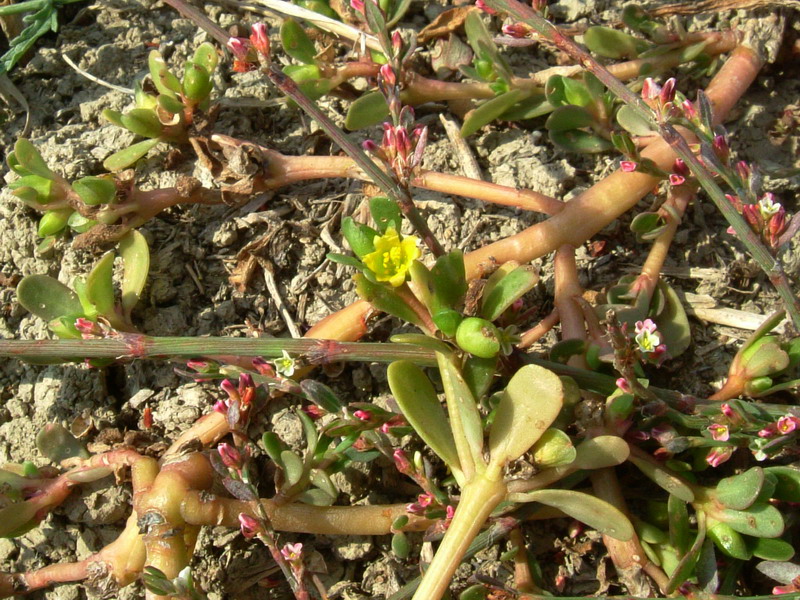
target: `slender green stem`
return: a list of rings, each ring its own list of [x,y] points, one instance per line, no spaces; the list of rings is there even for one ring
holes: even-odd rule
[[[796,327],[800,328],[800,300],[795,296],[779,262],[773,257],[755,233],[727,199],[724,192],[716,182],[713,176],[690,149],[687,142],[674,126],[662,119],[658,119],[655,114],[643,100],[568,37],[562,34],[557,28],[535,11],[515,0],[486,0],[487,5],[496,10],[504,12],[534,28],[539,34],[565,52],[583,67],[592,73],[611,91],[638,114],[657,128],[661,136],[690,169],[716,206],[733,228],[736,234],[776,288],[784,303]]]
[[[84,0],[28,0],[24,2],[2,6],[0,8],[0,16],[5,16],[27,12],[37,11],[48,5],[53,5],[57,8],[63,5],[70,4]]]

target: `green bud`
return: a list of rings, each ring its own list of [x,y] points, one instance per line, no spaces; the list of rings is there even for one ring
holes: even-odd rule
[[[475,64],[476,71],[480,77],[486,80],[490,80],[494,78],[495,75],[494,68],[491,62],[487,60],[478,60]]]
[[[533,458],[536,465],[541,468],[549,468],[567,465],[572,463],[575,459],[577,454],[576,450],[571,440],[567,434],[557,429],[550,428],[546,430],[532,448],[533,452]]]
[[[456,334],[463,317],[459,312],[451,309],[445,309],[432,316],[432,320],[445,336],[452,337]]]
[[[153,94],[146,93],[143,89],[140,81],[137,81],[134,90],[134,102],[136,108],[151,109],[155,108],[156,104],[156,98]],[[117,120],[122,114],[115,111],[108,111],[116,113],[115,117]]]
[[[187,62],[185,68],[182,85],[185,97],[194,102],[198,103],[204,100],[209,95],[213,88],[213,84],[208,73],[204,67],[191,62]]]
[[[90,206],[109,203],[116,197],[116,186],[111,178],[103,177],[88,176],[72,182],[72,188],[81,198],[84,203]]]
[[[496,326],[487,320],[475,317],[470,317],[463,320],[459,325],[456,332],[456,341],[459,347],[465,351],[481,358],[491,358],[497,355],[500,350],[500,333]]]
[[[40,220],[37,233],[39,237],[45,237],[56,234],[64,229],[67,225],[68,220],[70,216],[74,211],[70,208],[47,211]]]

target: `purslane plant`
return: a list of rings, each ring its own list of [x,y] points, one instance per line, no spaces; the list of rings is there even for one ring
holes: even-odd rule
[[[83,562],[0,578],[4,594],[24,593],[57,582],[102,577],[111,585],[125,585],[143,572],[148,598],[196,594],[189,569],[199,525],[239,526],[244,536],[261,538],[300,599],[326,596],[305,566],[302,544],[282,541],[277,531],[393,535],[392,547],[399,557],[410,554],[405,530],[445,531],[440,547],[416,589],[415,598],[439,598],[447,591],[454,571],[485,522],[524,517],[531,502],[553,506],[601,531],[623,581],[628,569],[643,568],[666,595],[684,585],[708,586],[718,579],[714,548],[740,561],[754,555],[779,562],[792,557],[779,507],[797,500],[800,472],[790,467],[757,467],[709,486],[692,481],[693,471],[720,466],[738,448],[748,448],[758,461],[796,450],[800,417],[783,409],[739,401],[720,406],[649,387],[640,363],[659,363],[678,343],[666,328],[677,319],[670,289],[657,281],[663,255],[693,189],[668,146],[656,140],[641,152],[618,134],[610,140],[627,155],[621,170],[567,204],[522,193],[554,216],[524,232],[466,255],[441,248],[414,207],[411,186],[438,176],[419,171],[425,133],[413,129],[413,114],[403,106],[404,46],[389,31],[387,8],[368,2],[356,4],[391,61],[377,72],[390,116],[381,145],[366,145],[380,163],[370,163],[286,78],[272,78],[319,121],[353,158],[313,160],[273,156],[267,171],[237,189],[237,193],[319,176],[370,176],[388,194],[370,202],[372,225],[345,219],[341,229],[355,255],[330,257],[356,269],[359,293],[367,300],[325,320],[307,333],[330,341],[296,341],[155,339],[125,330],[146,269],[140,247],[134,283],[124,284],[121,311],[114,306],[109,253],[98,265],[66,312],[49,307],[43,315],[72,320],[87,344],[71,339],[65,357],[84,359],[96,348],[108,356],[194,355],[188,365],[198,380],[221,379],[227,398],[176,440],[160,462],[125,450],[89,457],[70,437],[52,428],[45,431],[39,448],[65,470],[37,470],[26,464],[5,469],[8,535],[33,526],[77,484],[107,476],[114,467],[131,467],[135,509],[119,540]],[[640,230],[658,240],[641,276],[598,310],[609,311],[604,331],[594,310],[580,303],[573,249],[630,207],[668,173],[676,194],[653,223]],[[518,366],[515,348],[522,296],[536,284],[537,274],[521,264],[556,249],[556,302],[565,343],[597,341],[595,358],[562,347],[550,357],[568,365]],[[409,359],[389,366],[389,384],[402,414],[364,404],[343,404],[321,384],[293,381],[307,366],[337,359],[395,360],[401,352]],[[425,491],[412,505],[329,507],[338,494],[329,477],[353,460],[373,460],[382,453]],[[303,425],[305,450],[297,453],[268,431],[257,446],[248,438],[248,418],[271,394],[290,394],[311,403],[297,417]],[[731,388],[759,391],[754,381],[788,373],[796,351],[771,337],[765,325],[734,363]],[[759,62],[750,50],[739,47],[710,86],[698,134],[707,136],[756,74]],[[155,75],[164,87],[152,139],[192,140],[202,158],[211,143],[230,148],[258,148],[223,136],[166,135],[164,126],[192,124],[194,105],[161,114],[189,97],[154,56]],[[665,490],[667,500],[633,521],[612,467],[627,460]],[[397,347],[353,346],[333,341],[358,339],[367,329],[367,311],[386,311],[427,333],[396,336]],[[393,444],[410,427],[446,465],[455,485],[431,477],[421,458],[411,464]],[[270,57],[263,28],[256,27],[247,47],[229,42],[240,70]],[[757,214],[739,202],[753,232],[779,244],[783,234],[770,226],[780,209],[765,201]],[[63,191],[66,187],[23,142],[11,163]],[[563,103],[559,119],[571,111],[583,134],[598,130],[596,94],[586,105]],[[642,52],[639,43],[606,31],[594,31],[591,45],[624,55]],[[263,451],[275,469],[275,495],[261,500],[252,461]],[[479,62],[496,55],[474,17],[469,25]],[[297,26],[287,26],[281,37],[306,59],[314,62]],[[581,96],[580,88],[562,78],[553,81],[548,100]],[[538,472],[521,478],[509,477],[505,468],[524,454]],[[43,356],[33,343],[2,342],[1,352]],[[448,416],[428,375],[417,364],[437,364]],[[425,265],[416,238],[402,230],[408,219],[435,258]],[[499,74],[486,73],[492,93],[514,93]],[[593,496],[569,490],[592,470]],[[484,184],[481,194],[502,194],[512,205],[518,192]],[[636,24],[655,38],[666,33],[640,17]],[[644,99],[661,100],[662,93],[645,80]],[[226,496],[209,492],[214,480],[226,487]],[[579,403],[599,407],[591,414],[574,410]],[[721,163],[714,170],[742,186]],[[49,289],[45,280],[28,281],[25,287]],[[584,370],[588,366],[618,374],[616,378]],[[585,90],[597,86],[585,77]]]

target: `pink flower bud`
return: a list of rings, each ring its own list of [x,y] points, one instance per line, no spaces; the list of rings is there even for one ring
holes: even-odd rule
[[[671,186],[679,186],[685,184],[685,177],[673,173],[669,175],[669,182]]]
[[[786,224],[786,213],[782,206],[777,213],[771,217],[768,226],[769,233],[771,237],[776,238],[784,231]]]
[[[513,38],[520,39],[527,37],[530,31],[529,27],[523,23],[515,23],[503,25],[502,30],[503,34]]]
[[[353,414],[355,417],[362,421],[368,421],[370,420],[372,416],[368,411],[362,410],[356,410]]]
[[[235,58],[242,61],[246,61],[251,44],[250,40],[244,38],[230,37],[226,45]]]
[[[429,493],[425,493],[418,496],[417,504],[424,508],[430,506],[433,502],[433,496]]]
[[[228,405],[226,401],[220,400],[213,405],[213,411],[226,415],[228,411]]]
[[[220,443],[217,448],[217,450],[224,465],[231,469],[241,469],[242,463],[242,458],[240,452],[234,447],[226,443]]]
[[[737,196],[730,194],[725,194],[725,196],[734,207],[741,215],[742,212],[742,204],[741,200]]]
[[[720,406],[720,410],[723,415],[729,419],[734,419],[738,417],[737,413],[733,410],[729,404],[724,403]]]
[[[653,79],[649,77],[645,79],[641,92],[641,97],[645,100],[651,100],[656,98],[660,95],[661,87]]]
[[[240,401],[239,391],[230,379],[224,379],[220,384],[220,388],[233,400]]]
[[[616,386],[625,393],[629,394],[632,393],[632,389],[628,382],[624,377],[621,377],[616,380]]]
[[[667,80],[664,84],[660,91],[659,97],[662,104],[666,104],[674,100],[675,94],[676,79],[673,77]]]
[[[314,420],[321,418],[326,413],[322,409],[315,405],[311,404],[302,408],[303,412],[305,412],[308,416]]]
[[[762,438],[769,438],[773,437],[778,433],[776,424],[770,424],[766,426],[766,427],[759,431],[757,435]]]
[[[485,4],[484,0],[476,0],[475,5],[478,8],[484,12],[491,15],[496,15],[497,13],[495,10],[489,7]]]
[[[684,115],[688,120],[692,121],[696,119],[697,115],[697,111],[694,105],[691,101],[687,99],[681,105]]]
[[[251,539],[259,533],[261,529],[259,522],[251,516],[244,513],[240,513],[239,516],[240,530],[243,536],[247,539]]]
[[[413,470],[412,466],[405,453],[403,450],[398,449],[394,451],[393,456],[394,462],[397,469],[400,473],[407,474],[411,473]]]
[[[690,170],[682,159],[678,158],[673,162],[672,172],[676,174],[681,176],[686,177],[690,174]]]
[[[747,162],[743,161],[739,161],[736,166],[736,169],[739,176],[744,182],[747,182],[752,174],[752,171],[750,167]]]
[[[352,9],[363,14],[365,13],[365,8],[363,0],[350,0],[350,5]]]
[[[255,357],[252,362],[253,366],[259,374],[264,376],[271,377],[276,377],[276,373],[273,365],[264,359],[260,357]]]
[[[726,137],[722,135],[716,135],[713,141],[712,146],[715,153],[720,160],[724,162],[728,159],[730,153],[730,149]]]
[[[627,173],[636,171],[638,164],[632,161],[620,161],[620,167],[622,171]]]
[[[727,447],[717,447],[712,449],[707,455],[705,461],[712,467],[717,467],[731,458],[734,448],[726,446]]]
[[[454,517],[455,509],[452,505],[448,505],[445,510],[446,512],[446,519],[447,521],[451,521]]]
[[[392,34],[391,39],[393,49],[398,53],[402,50],[403,46],[403,40],[399,30],[395,30]]]
[[[264,57],[269,57],[270,51],[270,45],[267,28],[264,23],[257,23],[252,26],[251,30],[250,41],[257,52]]]
[[[381,66],[379,70],[379,74],[382,79],[386,84],[390,86],[394,86],[397,84],[397,80],[396,75],[394,71],[388,63]]]

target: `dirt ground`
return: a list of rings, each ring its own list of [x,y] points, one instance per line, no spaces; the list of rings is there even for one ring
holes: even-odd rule
[[[301,331],[356,298],[349,270],[324,259],[342,243],[338,220],[358,210],[363,198],[360,182],[327,180],[289,186],[240,208],[196,206],[170,209],[142,227],[152,252],[149,284],[134,317],[140,330],[151,335],[288,336],[287,328],[259,271],[244,292],[236,292],[227,280],[241,250],[256,239],[270,238],[263,255],[274,265],[279,294]],[[157,46],[171,65],[180,65],[207,36],[164,4],[149,0],[114,0],[101,3],[71,5],[61,16],[60,32],[40,40],[31,59],[10,76],[32,107],[30,138],[50,165],[69,179],[102,173],[102,160],[132,140],[131,135],[101,119],[102,110],[130,107],[132,96],[95,84],[65,65],[64,55],[97,78],[125,88],[145,72],[148,51]],[[0,364],[0,462],[43,461],[33,450],[36,432],[47,422],[86,423],[85,442],[139,427],[145,405],[153,410],[152,444],[171,440],[210,408],[221,393],[212,385],[193,383],[165,362],[135,362],[99,370],[75,366],[31,366],[4,359]],[[787,11],[781,49],[737,107],[728,127],[738,157],[758,164],[767,175],[764,189],[775,192],[791,214],[796,211],[798,134],[798,13]],[[670,254],[664,274],[690,306],[716,306],[765,315],[777,306],[777,297],[766,279],[756,272],[709,201],[692,206]],[[614,155],[572,156],[550,145],[541,119],[519,124],[489,125],[468,140],[485,179],[568,199],[617,167]],[[18,539],[0,539],[0,569],[17,570],[83,558],[116,538],[128,510],[129,492],[105,482],[84,488],[38,527]],[[45,272],[66,283],[88,271],[100,253],[74,249],[66,238],[46,255],[37,254],[36,214],[3,190],[0,209],[0,337],[38,339],[49,337],[45,324],[17,304],[14,289],[21,276]],[[297,537],[328,569],[321,579],[333,589],[331,599],[387,598],[415,573],[415,565],[392,557],[388,538]],[[210,599],[287,598],[287,589],[266,590],[257,584],[273,567],[265,549],[230,530],[208,529],[200,539],[195,574]],[[443,243],[469,250],[520,231],[540,218],[520,211],[422,191],[415,199]],[[338,152],[311,120],[284,106],[238,108],[224,105],[215,130],[293,154]],[[692,318],[693,347],[652,376],[659,385],[702,396],[721,382],[736,348],[749,332]],[[598,536],[588,533],[570,540],[560,526],[547,526],[531,538],[548,580],[568,574],[563,594],[589,594],[598,590],[598,579],[618,593]],[[605,228],[594,240],[604,243],[577,250],[582,285],[598,291],[641,264],[648,247],[632,238],[629,214]],[[367,401],[385,392],[384,366],[351,366],[326,383],[354,400]],[[609,0],[563,1],[552,5],[557,22],[577,26],[618,21],[618,3]],[[452,147],[438,119],[442,106],[427,106],[417,112],[431,130],[424,168],[460,174]],[[368,470],[342,477],[343,501],[409,501]],[[273,95],[257,73],[233,74],[224,65],[214,82],[221,97],[268,101]],[[156,151],[137,167],[137,182],[146,189],[171,185],[182,170],[210,184],[209,175],[189,161],[172,171],[163,170],[164,151]],[[552,308],[553,279],[550,259],[540,260],[541,282],[525,301],[543,316]],[[24,116],[16,107],[0,107],[0,150],[4,159],[22,128]],[[719,29],[763,15],[736,11],[689,18],[691,29]],[[553,62],[545,49],[508,49],[515,69],[532,71]],[[290,439],[299,440],[298,424],[280,401],[263,418]],[[442,2],[414,2],[403,26],[419,28],[444,9]],[[259,19],[206,3],[204,11],[223,28]],[[31,597],[64,600],[97,597],[80,585],[66,585]],[[508,572],[498,561],[500,547],[476,557],[482,573],[503,578]],[[800,257],[794,244],[784,256],[789,276],[797,276]],[[323,106],[341,122],[347,102],[328,98]],[[138,583],[119,592],[120,600],[144,597]],[[633,213],[648,209],[651,198],[643,200]],[[376,127],[353,137],[378,136]],[[556,339],[553,333],[537,349],[545,349]]]

